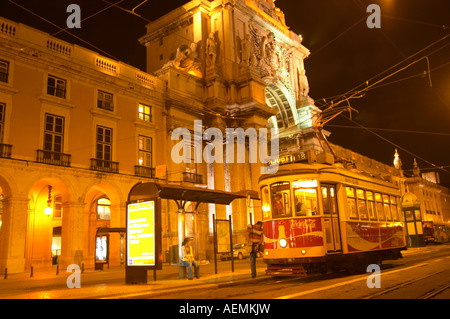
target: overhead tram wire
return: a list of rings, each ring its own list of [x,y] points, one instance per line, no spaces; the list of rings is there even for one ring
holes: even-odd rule
[[[430,85],[432,87],[431,77],[430,64],[428,56],[429,56],[441,50],[450,44],[448,43],[426,55],[418,59],[404,67],[392,73],[378,81],[370,85],[369,86],[369,82],[401,64],[402,63],[410,59],[420,53],[428,49],[434,45],[450,37],[450,34],[447,35],[415,53],[409,57],[408,57],[368,80],[359,85],[353,89],[343,94],[335,96],[336,98],[326,104],[324,108],[328,110],[344,102],[350,103],[349,102],[350,99],[360,98],[364,97],[368,90],[373,87],[377,85],[385,80],[402,71],[413,65],[423,59],[426,59],[428,64],[428,74]],[[356,92],[356,89],[364,85],[366,87]],[[351,93],[354,92],[350,96],[346,96]],[[334,102],[340,99],[340,101]]]
[[[121,1],[120,1],[117,3],[111,3],[110,1],[106,0],[101,0],[104,2],[116,7],[121,10],[128,13],[140,18],[145,21],[149,23],[152,21],[148,19],[147,19],[142,16],[138,14],[134,11],[135,9],[145,3],[147,1],[145,1],[141,3],[137,6],[133,8],[133,10],[129,10],[122,7],[118,5]]]
[[[355,27],[363,21],[367,19],[366,18],[365,16],[359,20],[352,25],[334,38],[318,49],[309,55],[308,58],[310,58],[315,55],[323,49],[332,43]]]
[[[80,21],[80,22],[75,25],[77,25],[81,24],[81,23],[86,21],[103,12],[124,1],[126,0],[120,0],[115,4],[111,4],[105,8],[104,8],[89,16],[81,20]],[[53,37],[62,32],[63,32],[70,28],[68,27],[65,28],[60,30],[50,35]]]
[[[120,60],[109,53],[103,50],[83,39],[71,33],[65,29],[59,26],[47,19],[36,13],[17,3],[12,0],[7,0],[11,3],[15,5],[37,17],[50,24],[58,29],[62,32],[64,32],[70,35],[80,41],[84,43],[106,55],[118,61],[120,61]]]
[[[371,130],[378,131],[382,131],[398,133],[415,134],[433,135],[442,136],[450,136],[450,133],[434,132],[418,131],[404,130],[396,129],[376,128],[368,128]],[[358,126],[342,125],[338,125],[328,124],[328,126],[333,127],[339,128],[360,129],[366,129]]]
[[[387,83],[381,84],[374,86],[369,89],[365,90],[368,92],[372,90],[391,85],[404,81],[412,79],[419,77],[423,77],[424,75],[428,75],[426,71],[420,73],[395,80],[392,81]],[[342,95],[334,95],[336,96],[332,96],[325,98],[323,98],[322,101],[320,100],[315,101],[316,105],[320,108],[322,108],[328,104],[327,100],[335,98],[340,96]],[[438,66],[437,66],[430,70],[430,72],[432,72],[448,66],[450,62],[447,62],[443,64]],[[439,49],[442,49],[448,45],[450,45],[450,42],[443,47]]]
[[[421,21],[403,18],[382,14],[381,17],[388,18],[388,19],[397,20],[401,21],[406,22],[423,25],[441,29],[443,30],[447,30],[450,28],[446,25],[439,25]]]
[[[413,54],[385,70],[369,79],[358,85],[354,88],[350,90],[343,94],[337,95],[336,98],[329,102],[328,101],[328,105],[332,105],[339,99],[343,99],[347,100],[346,96],[357,90],[359,88],[363,86],[367,86],[368,83],[373,80],[394,68],[400,65],[406,61],[409,60],[414,57],[432,47],[438,43],[443,41],[449,38],[450,37],[450,33],[443,37],[438,40],[435,41],[429,45]],[[449,44],[447,44],[442,47],[437,50],[439,50],[448,45]],[[421,58],[422,60],[425,56]],[[361,90],[359,91],[363,91],[365,90]]]
[[[348,117],[343,114],[339,114],[342,116],[353,123],[371,133],[386,142],[390,144],[416,158],[419,159],[435,168],[443,171],[449,174],[450,174],[450,171],[435,164],[410,151],[395,143],[377,133],[361,124]]]
[[[12,0],[7,0],[10,2],[24,10],[36,16],[46,22],[59,29],[61,31],[59,32],[64,32],[72,36],[80,41],[94,48],[102,53],[119,62],[121,62],[122,61],[118,58],[103,50],[83,39],[71,33],[65,29],[59,26],[47,19],[15,2]],[[203,111],[208,113],[211,115],[224,117],[220,114],[215,112],[213,112],[210,110],[204,109]],[[104,0],[106,2],[121,9],[126,12],[128,12],[129,11],[117,5]],[[148,21],[150,21],[130,11],[129,13]],[[106,9],[104,9],[100,11],[104,11]]]

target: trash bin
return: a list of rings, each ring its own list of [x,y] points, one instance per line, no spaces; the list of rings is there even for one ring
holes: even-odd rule
[[[180,262],[179,257],[178,249],[178,245],[174,245],[169,247],[169,262],[172,264],[178,264]]]

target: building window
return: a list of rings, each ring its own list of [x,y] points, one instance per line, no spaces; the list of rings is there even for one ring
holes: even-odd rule
[[[106,197],[102,197],[97,200],[97,219],[106,220],[110,220],[110,208],[111,204],[110,200]]]
[[[55,115],[47,114],[45,116],[44,145],[44,151],[59,153],[63,153],[64,126],[64,118]]]
[[[53,217],[56,218],[61,218],[62,216],[62,196],[60,195],[56,195],[54,199],[54,204]]]
[[[113,94],[99,90],[98,93],[98,98],[97,107],[103,109],[110,111],[112,111],[114,110],[113,101]]]
[[[139,106],[139,119],[140,119],[147,122],[152,122],[152,112],[151,106],[150,106],[140,103]]]
[[[59,226],[53,228],[53,232],[51,249],[52,253],[52,265],[56,265],[59,264],[59,261],[61,253],[61,240],[62,228],[63,227]]]
[[[107,161],[111,161],[112,159],[112,130],[113,129],[104,127],[98,126],[97,125],[96,146],[96,159],[101,160]]]
[[[140,135],[138,144],[139,150],[138,149],[139,155],[138,153],[139,159],[138,159],[140,167],[141,166],[150,167],[152,167],[152,139],[151,137],[143,136]]]
[[[47,90],[47,94],[61,98],[66,98],[66,80],[50,75],[48,77]]]
[[[5,112],[6,106],[4,103],[0,103],[0,145],[3,141],[4,135],[5,117]]]
[[[8,82],[9,66],[9,62],[2,60],[0,60],[0,82],[4,82],[6,83]]]

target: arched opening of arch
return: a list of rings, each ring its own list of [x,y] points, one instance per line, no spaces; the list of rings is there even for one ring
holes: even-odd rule
[[[295,99],[290,95],[288,91],[282,84],[271,83],[267,85],[265,90],[266,104],[270,107],[278,111],[278,113],[270,118],[269,117],[268,123],[268,127],[275,129],[277,134],[278,134],[291,127],[295,126],[298,120],[298,116],[295,103]]]
[[[70,212],[64,204],[71,201],[71,195],[67,185],[57,178],[42,178],[33,184],[28,193],[28,211],[26,241],[26,257],[25,264],[26,268],[33,266],[33,268],[44,268],[59,264],[61,254],[63,250],[62,246],[63,238],[62,239],[63,218],[67,218]]]
[[[125,218],[120,206],[124,206],[117,191],[113,186],[104,184],[96,184],[89,188],[85,197],[85,225],[86,239],[84,247],[85,251],[85,267],[90,268],[103,269],[103,265],[119,266],[124,264],[125,252],[125,242],[120,233],[100,234],[98,230],[102,228],[110,228],[125,227]]]

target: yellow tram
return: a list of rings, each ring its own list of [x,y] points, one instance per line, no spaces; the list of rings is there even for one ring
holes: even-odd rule
[[[331,269],[340,269],[345,268],[353,272],[365,271],[368,264],[380,263],[384,260],[401,258],[401,251],[406,249],[404,226],[400,205],[400,191],[394,184],[343,168],[341,164],[293,163],[278,166],[280,167],[276,174],[260,176],[260,185],[264,230],[264,261],[268,266],[267,275],[295,274],[300,270],[325,272]]]

